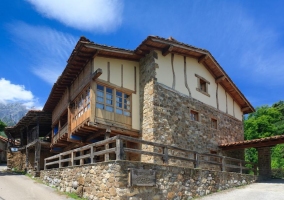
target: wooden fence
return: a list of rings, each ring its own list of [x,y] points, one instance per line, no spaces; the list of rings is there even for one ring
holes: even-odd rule
[[[217,166],[223,171],[232,171],[240,173],[244,173],[249,171],[253,171],[256,176],[257,172],[256,163],[250,163],[239,159],[216,155],[212,154],[202,153],[173,146],[156,143],[126,136],[121,135],[117,135],[117,136],[110,138],[75,149],[58,154],[51,157],[45,158],[44,163],[44,169],[53,168],[60,168],[70,166],[78,166],[86,164],[92,164],[98,162],[113,160],[125,160],[127,153],[160,157],[164,164],[169,164],[169,160],[173,159],[178,160],[189,162],[193,164],[194,168],[202,168],[202,164],[207,164]],[[155,148],[161,148],[162,152],[160,153],[156,152],[124,147],[125,142],[130,142],[138,144],[143,145],[151,146]],[[113,155],[110,159],[110,154]]]

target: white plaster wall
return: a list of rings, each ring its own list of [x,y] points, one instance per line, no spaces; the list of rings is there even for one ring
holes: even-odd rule
[[[228,114],[232,115],[233,117],[234,115],[234,103],[232,98],[227,92],[227,98],[228,110]]]
[[[156,51],[156,52],[158,55],[158,59],[155,59],[155,61],[158,65],[159,66],[156,70],[156,77],[158,82],[163,84],[167,86],[172,88],[173,78],[173,76],[171,64],[171,54],[166,55],[168,56],[163,56],[161,52],[160,51]]]
[[[244,119],[243,118],[243,111],[242,113],[241,108],[235,101],[234,105],[235,117],[240,120]]]
[[[110,82],[116,85],[121,87],[121,82],[122,84],[121,77],[121,64],[118,63],[120,62],[110,62]]]
[[[216,108],[217,108],[216,99],[216,85],[214,77],[210,73],[203,65],[198,63],[197,59],[186,57],[187,75],[187,82],[191,92],[192,97],[205,103]],[[163,56],[160,51],[156,51],[158,55],[158,59],[155,59],[155,62],[160,66],[156,71],[157,75],[156,76],[158,82],[172,88],[173,80],[173,74],[171,64],[171,54],[166,55],[168,56]],[[185,86],[184,73],[184,60],[183,56],[175,55],[174,58],[174,65],[176,85],[175,89],[183,94],[188,95],[188,91]],[[208,86],[208,92],[210,95],[210,97],[196,90],[197,86],[197,78],[194,74],[201,76],[211,83]]]
[[[223,87],[219,84],[218,89],[218,96],[219,106],[219,110],[220,110],[226,113],[226,93]]]

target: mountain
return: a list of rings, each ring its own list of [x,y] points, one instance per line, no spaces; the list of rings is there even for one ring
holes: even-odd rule
[[[0,103],[0,120],[4,122],[7,126],[12,126],[16,124],[28,111],[28,109],[21,103],[8,103],[6,104]]]

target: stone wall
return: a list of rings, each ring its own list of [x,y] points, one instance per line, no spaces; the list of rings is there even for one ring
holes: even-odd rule
[[[242,159],[244,159],[244,151],[242,150],[227,152],[222,152],[218,147],[219,144],[231,142],[241,141],[244,139],[243,128],[243,122],[215,108],[186,95],[182,94],[177,91],[157,82],[155,78],[155,73],[156,66],[154,58],[158,55],[152,52],[140,61],[140,77],[141,81],[140,86],[141,95],[140,99],[141,111],[141,125],[142,139],[145,140],[169,145],[173,145],[178,147],[196,151],[202,153],[218,153],[216,154]],[[157,163],[162,163],[161,158],[150,156],[142,156],[142,161]],[[192,121],[190,118],[190,111],[193,110],[199,112],[199,121]],[[162,149],[152,147],[148,145],[149,146],[142,146],[143,150],[159,152],[160,153]],[[217,129],[211,128],[211,118],[217,119]],[[172,164],[180,165],[182,162],[177,163],[173,160]],[[212,166],[208,168],[216,168],[216,167]],[[192,168],[192,165],[187,166]]]
[[[271,148],[269,147],[264,147],[260,148],[257,148],[258,154],[258,159],[259,177],[261,179],[270,179],[271,177]]]
[[[91,200],[100,199],[120,199],[127,200],[125,199],[136,200],[140,199],[147,200],[191,199],[195,197],[202,196],[215,192],[233,187],[252,183],[256,180],[256,176],[239,174],[230,172],[225,172],[205,170],[172,166],[159,165],[157,164],[126,161],[112,161],[110,162],[98,163],[91,165],[53,169],[41,171],[41,179],[51,186],[54,186],[61,191],[70,192],[75,192],[79,195]],[[156,185],[154,186],[128,187],[128,168],[143,169],[151,169],[156,171]]]

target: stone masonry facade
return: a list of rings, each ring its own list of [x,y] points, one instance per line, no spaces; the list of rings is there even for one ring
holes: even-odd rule
[[[175,90],[157,82],[155,77],[156,71],[156,67],[155,58],[157,58],[157,54],[153,51],[140,61],[140,85],[141,125],[142,139],[144,140],[176,146],[182,148],[196,151],[202,153],[208,153],[213,152],[220,155],[244,159],[244,151],[240,150],[228,152],[222,152],[218,147],[219,144],[224,143],[241,141],[244,139],[243,130],[243,122],[215,108],[186,95],[182,94]],[[142,156],[142,161],[147,162],[162,163],[161,158],[150,156]],[[193,110],[199,113],[199,121],[192,121],[190,117],[190,111]],[[152,147],[148,145],[149,146],[142,146],[142,150],[152,151],[160,153],[161,149]],[[212,118],[217,120],[217,129],[211,128],[211,120]],[[184,164],[180,162],[176,165]],[[191,163],[188,167],[192,167]]]
[[[158,165],[158,164],[129,161],[112,161],[108,162],[98,163],[91,165],[87,165],[75,167],[71,167],[52,169],[41,171],[41,179],[50,186],[54,186],[59,190],[65,192],[74,192],[81,196],[90,200],[118,199],[125,200],[170,200],[175,199],[186,200],[190,199],[233,187],[249,184],[255,182],[257,176],[226,172],[205,170],[172,166]],[[156,184],[153,186],[136,186],[128,187],[128,168],[143,169],[151,169],[156,171]]]

